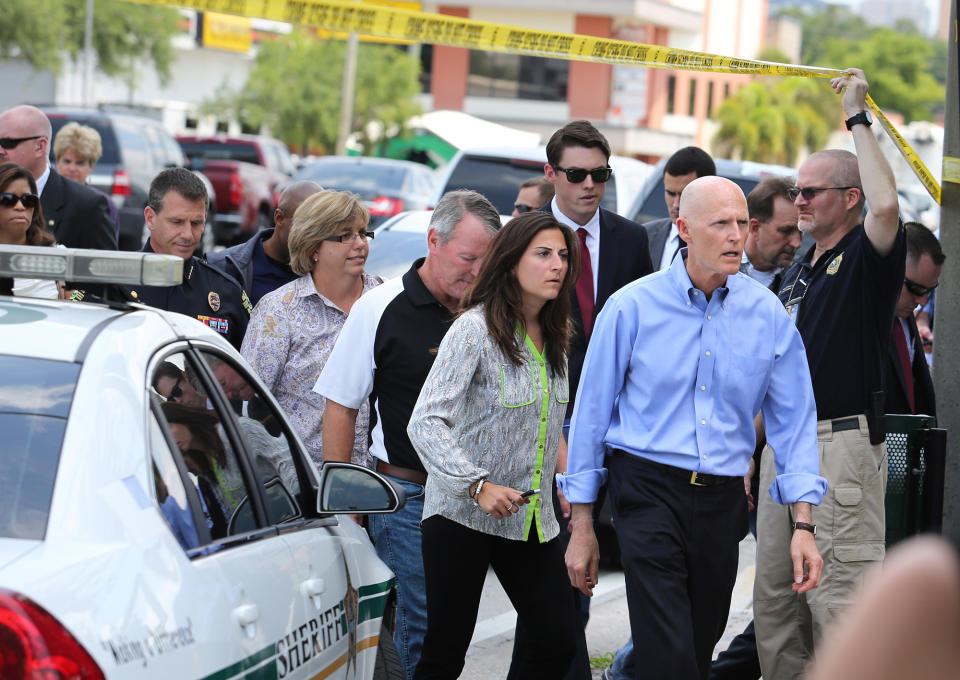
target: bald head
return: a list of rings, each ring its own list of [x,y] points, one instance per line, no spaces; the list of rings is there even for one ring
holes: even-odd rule
[[[738,185],[729,179],[717,176],[704,176],[694,180],[686,186],[681,196],[679,208],[681,218],[686,217],[687,221],[698,220],[704,215],[708,215],[718,203],[729,200],[742,202],[746,210],[746,200],[742,191]]]
[[[11,161],[28,169],[35,178],[39,178],[47,169],[47,158],[52,131],[50,121],[41,110],[33,106],[21,105],[7,110],[0,114],[0,138],[22,140],[11,149],[0,148],[0,161]]]
[[[263,242],[263,247],[270,257],[280,262],[289,263],[290,259],[288,244],[288,238],[294,215],[297,209],[307,198],[323,190],[322,186],[312,181],[297,181],[287,186],[281,194],[274,214],[275,230],[273,235]]]

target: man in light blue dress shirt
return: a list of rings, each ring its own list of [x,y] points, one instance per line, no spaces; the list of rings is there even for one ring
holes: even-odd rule
[[[738,543],[746,530],[747,506],[743,483],[755,445],[754,415],[764,413],[767,440],[774,450],[778,475],[768,492],[777,503],[791,504],[796,527],[790,547],[795,576],[793,591],[805,592],[818,585],[821,563],[810,524],[812,504],[820,503],[827,485],[819,474],[815,404],[803,344],[794,324],[773,293],[738,271],[747,227],[747,206],[741,189],[725,178],[703,176],[686,187],[681,200],[678,230],[689,246],[668,268],[625,286],[612,296],[598,318],[585,361],[570,432],[568,470],[557,482],[573,506],[572,537],[565,557],[571,582],[589,595],[596,584],[599,554],[590,508],[607,476],[626,579],[633,643],[646,678],[707,679],[713,648],[723,632],[737,571]]]

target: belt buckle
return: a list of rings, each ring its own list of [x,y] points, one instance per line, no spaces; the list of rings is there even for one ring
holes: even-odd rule
[[[703,487],[708,485],[698,482],[697,480],[699,473],[698,471],[691,471],[690,483],[691,485]]]

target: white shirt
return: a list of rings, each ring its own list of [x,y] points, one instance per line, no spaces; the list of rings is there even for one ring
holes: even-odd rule
[[[684,246],[679,237],[678,229],[676,223],[671,222],[671,227],[666,240],[659,265],[658,270],[669,268],[676,253],[678,248]]]
[[[783,271],[783,268],[777,268],[767,271],[762,271],[755,268],[748,258],[746,251],[743,251],[740,271],[760,283],[769,288],[777,274]]]
[[[904,318],[897,316],[896,320],[902,327],[911,363],[914,361],[915,347],[912,336],[911,330],[907,322]]]
[[[555,195],[551,202],[551,210],[557,221],[573,229],[575,233],[579,229],[585,229],[587,233],[585,241],[590,257],[593,280],[593,291],[594,299],[596,301],[599,262],[600,213],[599,208],[585,226],[578,224],[565,215],[559,207]]]
[[[36,179],[36,182],[38,195],[42,195],[44,189],[51,172],[51,168],[48,162],[44,171],[39,178]]]

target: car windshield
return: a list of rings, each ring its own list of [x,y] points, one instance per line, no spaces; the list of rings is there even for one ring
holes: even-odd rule
[[[296,180],[309,180],[317,182],[328,189],[353,191],[363,198],[371,198],[384,192],[399,192],[403,187],[407,172],[405,168],[375,163],[317,163],[306,167],[297,176]]]
[[[65,429],[80,367],[74,363],[0,355],[0,430],[3,434],[0,447],[0,538],[43,539],[45,532]]]
[[[630,218],[637,222],[642,223],[664,218],[669,216],[664,196],[664,183],[661,177],[647,195],[639,209]],[[759,182],[759,178],[741,177],[730,177],[742,190],[746,197]]]
[[[186,156],[191,159],[200,158],[215,160],[229,160],[240,161],[260,165],[261,161],[255,145],[245,142],[188,141],[180,140],[180,144]]]
[[[495,207],[501,215],[510,215],[513,211],[520,184],[531,177],[543,175],[544,164],[538,161],[464,155],[457,164],[444,188],[444,192],[460,189],[471,189],[485,196]],[[608,183],[601,205],[607,210],[616,211],[616,190],[615,176]]]

